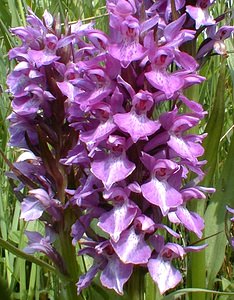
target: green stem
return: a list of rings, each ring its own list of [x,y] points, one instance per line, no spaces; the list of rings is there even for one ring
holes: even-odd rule
[[[205,252],[204,250],[200,252],[190,253],[189,256],[189,261],[188,280],[189,284],[186,285],[191,287],[203,289],[206,288],[206,272],[205,268],[206,264],[205,257]],[[204,293],[200,293],[196,294],[192,293],[190,295],[190,299],[193,300],[197,300],[197,299],[201,300],[205,300],[206,299],[206,295]],[[194,238],[193,234],[191,234],[191,241],[192,243],[198,240],[196,239],[198,238]]]
[[[26,26],[26,22],[25,15],[22,3],[22,1],[18,0],[17,0],[18,6],[19,11],[23,26]]]
[[[76,300],[83,299],[82,297],[77,295],[77,292],[76,283],[80,274],[77,262],[77,256],[75,247],[72,244],[72,239],[70,235],[71,224],[74,223],[73,220],[72,209],[68,209],[64,211],[64,222],[63,226],[61,225],[59,232],[59,238],[61,254],[63,258],[68,275],[69,280],[68,281],[64,283],[62,281],[62,286],[61,299],[66,300]]]
[[[128,283],[128,288],[127,286],[128,294],[128,298],[132,300],[144,300],[144,293],[145,287],[144,280],[145,274],[142,268],[138,267],[137,269],[136,267]]]
[[[163,297],[160,293],[156,283],[153,280],[149,274],[148,272],[145,277],[145,300],[162,300],[163,298]]]

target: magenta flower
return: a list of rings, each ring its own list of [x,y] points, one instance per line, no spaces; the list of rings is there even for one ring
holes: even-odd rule
[[[109,136],[107,143],[107,150],[109,150],[109,154],[104,154],[104,152],[98,153],[94,156],[94,160],[91,164],[91,171],[96,177],[102,181],[104,185],[107,190],[111,188],[111,186],[115,183],[123,180],[127,177],[133,172],[135,168],[135,164],[128,160],[125,152],[127,147],[125,138],[117,136]]]
[[[29,192],[29,196],[25,198],[21,205],[21,216],[25,221],[29,221],[39,219],[42,215],[44,211],[48,211],[57,221],[61,220],[62,212],[62,208],[59,201],[54,199],[51,197],[49,195],[45,190],[41,189],[36,189],[34,190],[30,190]]]
[[[94,260],[93,266],[89,269],[87,273],[81,276],[77,284],[78,294],[83,289],[89,285],[97,273],[101,270],[100,282],[101,280],[102,285],[108,288],[113,289],[119,294],[123,294],[123,285],[127,282],[131,275],[134,267],[130,264],[124,264],[116,255],[112,247],[108,241],[98,243],[87,243],[87,247],[79,251],[80,254],[85,254],[91,256]]]
[[[208,9],[212,4],[215,1],[213,0],[198,0],[196,6],[196,7],[189,5],[186,6],[186,10],[191,17],[192,18],[195,20],[196,25],[196,29],[197,29],[202,25],[211,25],[215,24],[215,20],[209,15]]]
[[[120,29],[120,38],[118,42],[119,43],[111,44],[109,47],[109,53],[115,58],[120,61],[122,67],[127,68],[131,62],[136,61],[141,59],[146,55],[146,51],[147,51],[139,42],[139,38],[140,30],[139,21],[135,18],[131,16],[127,16],[123,21],[119,20],[121,22]]]
[[[55,240],[56,239],[55,235],[52,230],[48,227],[46,229],[46,236],[44,237],[39,233],[38,232],[34,232],[26,231],[25,233],[29,241],[29,242],[28,246],[24,248],[24,251],[29,254],[32,254],[36,252],[41,252],[47,255],[59,269],[62,274],[67,275],[68,270],[66,270],[63,259],[56,249],[51,245]]]
[[[114,114],[114,121],[122,131],[128,133],[131,137],[135,144],[139,139],[147,139],[147,137],[155,133],[159,129],[160,125],[158,121],[154,121],[150,120],[147,116],[147,112],[152,108],[153,104],[153,99],[150,93],[144,91],[140,91],[139,93],[133,96],[132,103],[133,106],[130,112],[119,114]]]
[[[149,158],[147,155],[143,155],[142,161],[151,172],[151,178],[149,182],[145,183],[141,187],[142,193],[145,198],[151,203],[160,207],[161,211],[164,216],[168,213],[171,208],[175,208],[184,202],[183,201],[182,197],[179,191],[169,183],[173,176],[181,176],[180,171],[179,173],[180,168],[177,164],[169,160],[165,159],[159,159],[157,160],[153,158]],[[146,161],[150,159],[150,162]]]
[[[226,47],[224,41],[225,39],[229,38],[234,30],[234,26],[224,26],[220,27],[216,33],[215,31],[216,27],[215,25],[207,28],[208,38],[202,43],[196,56],[197,59],[201,58],[205,55],[209,53],[213,50],[217,53],[223,55],[227,54],[226,53]]]

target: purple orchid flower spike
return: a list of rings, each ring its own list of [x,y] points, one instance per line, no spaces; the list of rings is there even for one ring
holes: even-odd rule
[[[97,152],[95,155],[91,164],[91,171],[96,177],[102,181],[106,189],[109,190],[113,184],[122,180],[126,178],[133,172],[135,168],[135,164],[128,160],[126,153],[127,148],[126,139],[122,137],[116,136],[112,136],[110,135],[107,142],[107,148],[110,152],[106,154],[103,152]]]
[[[213,0],[198,0],[196,4],[196,6],[187,5],[186,7],[186,11],[195,21],[196,25],[196,29],[203,25],[204,26],[209,26],[215,24],[215,20],[209,15],[208,9],[212,4],[215,1]]]
[[[175,286],[182,280],[182,275],[173,264],[175,259],[181,259],[189,252],[202,250],[203,246],[179,246],[180,237],[189,230],[201,238],[204,222],[198,214],[189,210],[188,201],[194,198],[203,200],[209,190],[198,185],[205,175],[202,169],[206,161],[198,161],[204,151],[201,143],[206,134],[200,135],[187,133],[197,125],[205,115],[201,105],[187,98],[185,89],[202,82],[205,78],[198,74],[199,65],[186,49],[189,42],[204,29],[192,30],[201,26],[207,27],[208,39],[201,47],[198,53],[205,55],[213,49],[220,54],[223,50],[223,42],[234,29],[230,26],[223,26],[215,34],[214,21],[208,14],[208,8],[213,4],[212,0],[193,1],[194,5],[184,0],[106,0],[110,19],[110,34],[106,34],[95,28],[94,23],[84,24],[80,21],[70,27],[66,22],[63,31],[58,17],[54,18],[46,11],[42,21],[30,11],[27,27],[12,29],[23,43],[9,52],[10,59],[16,59],[18,63],[7,79],[13,111],[9,117],[10,124],[11,145],[31,150],[35,155],[12,165],[20,175],[12,172],[8,176],[21,182],[14,191],[19,192],[26,185],[30,192],[21,202],[21,217],[26,221],[40,220],[44,225],[55,230],[59,241],[55,243],[53,234],[46,231],[45,237],[36,232],[26,233],[30,244],[24,249],[29,253],[42,252],[51,258],[62,274],[70,275],[64,266],[78,263],[76,256],[70,247],[79,245],[81,249],[78,254],[91,256],[92,266],[79,279],[76,290],[80,294],[98,274],[103,287],[113,290],[121,296],[124,292],[124,287],[132,274],[134,282],[134,267],[144,269],[142,273],[149,272],[162,294]],[[68,295],[74,295],[74,290],[70,293],[71,284],[66,287]],[[64,244],[64,237],[69,240],[72,245]],[[173,11],[173,2],[177,11],[176,17]],[[127,287],[130,299],[132,289]],[[61,256],[55,248],[59,245]]]
[[[114,121],[122,131],[127,132],[131,137],[135,144],[139,139],[147,139],[147,137],[155,133],[159,129],[160,125],[158,121],[154,121],[150,120],[147,116],[147,112],[150,110],[153,105],[153,99],[150,93],[145,91],[141,91],[133,97],[132,103],[132,107],[131,111],[127,113],[119,114],[114,115]]]
[[[144,183],[141,187],[142,193],[145,199],[149,201],[150,203],[159,207],[163,215],[167,215],[170,209],[174,209],[184,202],[179,191],[169,183],[172,176],[181,176],[179,172],[180,167],[175,163],[169,160],[165,159],[155,159],[147,154],[143,153],[141,160],[143,162],[147,169],[149,169],[151,173],[151,177],[149,182]]]

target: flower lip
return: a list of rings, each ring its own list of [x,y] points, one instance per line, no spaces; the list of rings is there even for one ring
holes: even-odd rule
[[[125,143],[126,145],[125,138],[123,137],[115,136],[111,135],[113,136],[109,136],[109,138],[107,142],[107,147],[108,145],[109,150],[113,151],[116,154],[122,154],[125,149]]]
[[[136,113],[140,115],[142,113],[144,113],[150,110],[153,104],[153,99],[151,93],[150,93],[146,91],[141,91],[134,95],[134,96],[132,100],[133,107],[135,108]]]
[[[159,159],[156,163],[153,170],[153,173],[157,179],[168,179],[170,176],[178,171],[180,167],[175,163],[171,162],[170,160],[164,159]]]
[[[155,66],[157,68],[167,68],[169,64],[173,61],[174,57],[174,56],[171,49],[169,47],[165,47],[163,48],[159,48],[156,54],[150,58],[152,62]]]
[[[123,37],[130,38],[130,39],[132,38],[134,39],[138,37],[139,35],[139,23],[137,19],[133,17],[127,17],[125,21],[123,22],[121,26]]]
[[[45,38],[45,44],[47,48],[48,49],[52,51],[54,51],[55,50],[57,45],[58,39],[55,35],[51,34],[47,34]]]
[[[106,122],[109,119],[111,111],[109,106],[105,104],[99,103],[101,104],[94,105],[94,109],[92,110],[92,114],[98,119],[102,122]]]

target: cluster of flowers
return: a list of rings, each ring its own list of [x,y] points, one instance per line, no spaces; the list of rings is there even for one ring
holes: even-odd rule
[[[173,265],[173,259],[181,258],[188,252],[201,250],[203,246],[181,246],[179,231],[182,227],[201,238],[204,224],[201,216],[185,207],[190,199],[204,199],[208,190],[196,184],[205,176],[201,168],[205,162],[197,160],[204,152],[201,143],[205,136],[187,132],[196,126],[205,115],[201,105],[185,96],[184,90],[205,80],[197,72],[199,66],[195,58],[185,51],[185,45],[195,38],[198,30],[207,28],[208,37],[197,53],[197,59],[214,51],[225,55],[224,39],[230,36],[233,26],[223,26],[216,32],[216,22],[207,12],[213,1],[203,0],[194,1],[107,0],[107,8],[109,13],[110,35],[94,28],[94,24],[84,24],[80,22],[71,26],[65,25],[63,31],[58,19],[54,18],[46,11],[41,22],[30,10],[27,18],[28,26],[11,29],[13,33],[21,39],[22,44],[9,52],[10,59],[16,59],[18,63],[7,79],[9,90],[13,97],[10,121],[11,146],[27,149],[14,165],[19,172],[10,176],[20,179],[19,191],[25,184],[30,190],[21,205],[21,217],[27,221],[41,219],[46,225],[46,236],[33,232],[27,232],[29,243],[25,250],[29,253],[40,251],[48,255],[62,273],[67,271],[62,256],[53,244],[59,231],[67,227],[66,211],[70,211],[73,217],[69,219],[70,233],[73,239],[73,244],[82,241],[82,248],[78,255],[89,255],[94,259],[91,268],[78,279],[78,293],[89,284],[99,271],[101,284],[123,295],[123,286],[129,279],[136,265],[146,269],[157,284],[161,293],[176,286],[182,279],[181,273]],[[185,183],[192,172],[195,179]],[[99,229],[95,230],[94,222]]]

